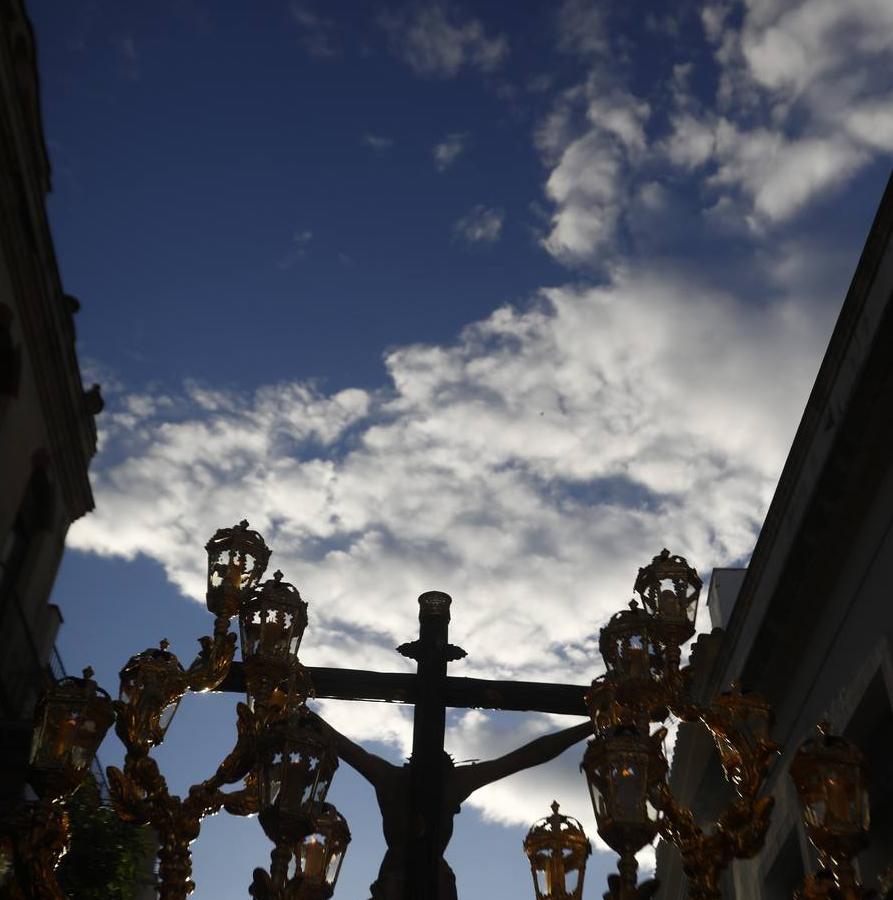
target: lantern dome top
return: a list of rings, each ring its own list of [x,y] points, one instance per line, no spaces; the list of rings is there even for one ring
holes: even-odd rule
[[[267,546],[264,539],[259,532],[250,529],[248,521],[244,519],[236,525],[230,527],[218,529],[205,546],[209,553],[215,550],[229,550],[248,552],[265,568],[272,552]]]
[[[833,733],[830,723],[823,720],[817,724],[814,734],[805,740],[798,749],[791,764],[791,774],[796,782],[801,781],[808,771],[817,767],[852,766],[867,774],[867,766],[864,754],[857,745],[843,737]]]
[[[591,847],[581,823],[574,818],[560,813],[558,800],[553,800],[551,806],[552,814],[539,820],[531,827],[524,841],[524,846],[561,843],[580,843],[585,842],[588,848],[587,855],[591,852]]]
[[[302,618],[306,620],[307,602],[302,599],[299,590],[292,584],[283,580],[283,571],[277,570],[271,579],[266,580],[248,601],[247,605],[252,606],[260,605],[275,608],[292,608],[303,612]]]
[[[321,802],[318,807],[315,817],[316,832],[337,837],[346,846],[351,840],[351,833],[346,819],[333,804],[326,802]]]
[[[660,598],[662,593],[668,590],[672,591],[681,602],[689,603],[699,595],[702,586],[702,582],[695,569],[689,565],[684,557],[670,554],[669,550],[665,548],[647,566],[640,568],[633,590],[640,596],[645,607],[653,611],[658,608]]]
[[[168,648],[170,642],[166,639],[162,639],[157,648],[149,648],[131,657],[124,666],[120,673],[122,677],[136,670],[152,670],[159,673],[167,673],[181,675],[185,674],[183,667],[175,655]]]

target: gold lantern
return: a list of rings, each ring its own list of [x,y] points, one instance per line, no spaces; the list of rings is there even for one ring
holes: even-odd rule
[[[295,853],[299,875],[298,900],[326,900],[333,896],[347,847],[352,838],[347,822],[334,805],[324,802],[317,805],[312,813],[313,830],[302,838],[296,846]]]
[[[290,714],[273,720],[268,726],[259,743],[255,778],[258,799],[259,819],[266,835],[274,844],[270,874],[273,888],[280,889],[285,885],[293,848],[314,830],[314,813],[324,801],[339,761],[330,739],[306,706],[302,705]]]
[[[35,727],[32,740],[29,781],[39,795],[51,799],[60,798],[74,791],[80,784],[87,773],[100,743],[114,720],[114,713],[111,698],[92,678],[93,669],[85,668],[82,678],[67,677],[53,684],[40,698],[35,713]]]
[[[552,815],[544,818],[533,825],[524,840],[523,846],[530,863],[535,892],[537,900],[578,900],[582,897],[585,872],[587,860],[592,851],[590,843],[581,825],[577,820],[559,813],[559,804],[554,800],[551,806]]]
[[[627,713],[632,724],[642,725],[649,720],[660,720],[667,716],[664,672],[666,655],[660,642],[656,640],[651,616],[633,600],[627,609],[615,613],[600,632],[599,647],[607,669],[605,679],[610,687],[610,699]],[[589,700],[594,702],[599,692],[590,692]],[[590,702],[590,712],[595,715]]]
[[[779,745],[771,739],[770,733],[773,717],[771,706],[759,693],[748,691],[742,691],[738,682],[733,682],[731,690],[719,694],[701,714],[701,718],[711,733],[720,756],[720,761],[727,779],[742,795],[755,796],[758,792],[770,763],[780,750]]]
[[[867,767],[864,756],[857,746],[844,738],[833,734],[827,721],[818,725],[816,734],[801,744],[789,768],[800,800],[807,834],[819,852],[821,866],[825,874],[847,898],[861,895],[853,865],[854,856],[867,845],[870,820],[870,804]]]
[[[589,742],[581,767],[587,779],[600,836],[619,856],[620,890],[635,896],[637,865],[634,855],[656,837],[660,822],[658,794],[664,784],[668,766],[662,750],[666,729],[660,728],[653,735],[633,725],[624,724],[602,733]]]
[[[117,719],[116,730],[120,738],[130,750],[145,753],[151,748],[161,743],[188,685],[185,671],[174,654],[167,649],[169,645],[168,640],[162,640],[158,648],[150,648],[132,657],[121,670],[119,698],[116,704]]]
[[[208,609],[216,616],[228,620],[238,613],[239,607],[256,588],[266,569],[271,553],[262,536],[257,532],[249,529],[247,520],[242,520],[239,524],[230,528],[219,529],[207,543],[208,567],[206,600]]]
[[[291,709],[304,701],[310,692],[309,676],[297,660],[300,643],[308,623],[307,604],[294,586],[282,580],[282,571],[277,571],[272,579],[267,581],[244,602],[239,611],[242,656],[244,661],[246,684],[249,706],[258,708],[264,718],[271,706],[278,712]]]
[[[671,554],[664,548],[659,555],[653,558],[651,564],[640,569],[633,588],[653,618],[661,639],[670,647],[679,647],[692,637],[695,631],[695,621],[702,582],[695,569],[689,566],[683,557]]]

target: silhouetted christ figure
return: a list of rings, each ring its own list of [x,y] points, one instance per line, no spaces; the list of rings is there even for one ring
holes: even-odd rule
[[[367,751],[324,723],[334,740],[340,757],[364,777],[374,788],[380,810],[387,849],[377,879],[371,887],[372,900],[404,900],[406,883],[406,852],[410,842],[409,803],[411,775],[409,765],[395,765]],[[448,755],[444,754],[443,808],[440,828],[441,846],[439,900],[457,900],[454,872],[442,857],[452,834],[454,816],[460,812],[461,803],[479,788],[525,769],[547,762],[592,733],[592,724],[588,722],[539,738],[495,760],[455,766]]]

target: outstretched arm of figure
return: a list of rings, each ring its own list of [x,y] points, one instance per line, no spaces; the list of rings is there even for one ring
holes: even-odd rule
[[[455,796],[455,801],[460,804],[472,793],[485,785],[526,769],[549,761],[574,744],[591,734],[594,729],[590,720],[561,731],[538,738],[519,748],[497,759],[476,764],[469,764],[457,767],[453,772]]]
[[[375,787],[379,786],[386,777],[394,771],[397,767],[378,756],[369,752],[339,732],[323,719],[317,716],[324,730],[332,739],[339,757],[353,768]]]

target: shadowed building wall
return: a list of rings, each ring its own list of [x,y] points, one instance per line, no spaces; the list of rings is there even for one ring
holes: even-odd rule
[[[32,708],[49,666],[54,662],[54,641],[62,616],[49,599],[69,524],[94,506],[86,470],[97,446],[93,416],[102,408],[98,389],[84,390],[75,349],[74,315],[79,303],[63,293],[45,210],[45,197],[50,188],[50,171],[41,122],[33,34],[22,4],[16,0],[0,1],[0,803],[21,793],[29,749]]]
[[[799,804],[787,771],[794,752],[821,718],[859,744],[868,757],[871,779],[872,845],[858,859],[865,887],[876,888],[878,876],[893,860],[893,706],[893,656],[890,643],[893,621],[893,454],[893,178],[879,208],[744,578],[728,570],[717,570],[709,601],[712,623],[723,628],[701,638],[695,651],[704,657],[699,690],[702,699],[727,688],[734,677],[769,700],[777,713],[773,736],[786,748],[769,775],[767,787],[777,800],[764,850],[755,860],[735,862],[723,885],[724,897],[752,900],[788,899],[807,871],[814,871],[815,859],[800,822]],[[698,819],[709,821],[728,793],[711,740],[694,726],[682,725],[676,747],[670,782],[678,797],[693,806]],[[676,849],[662,844],[658,850],[659,899],[675,900],[687,895]]]

